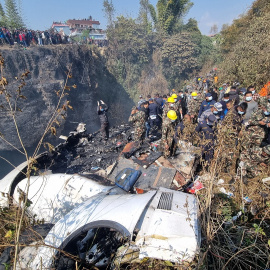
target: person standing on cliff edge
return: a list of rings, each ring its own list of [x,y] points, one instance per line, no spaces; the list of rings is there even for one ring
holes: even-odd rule
[[[99,116],[101,125],[100,132],[101,133],[104,140],[107,140],[109,137],[109,124],[107,115],[108,107],[102,100],[101,100],[97,102],[98,106],[97,107],[97,112]]]

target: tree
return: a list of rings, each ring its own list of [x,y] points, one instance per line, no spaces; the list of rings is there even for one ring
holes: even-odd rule
[[[192,37],[189,33],[183,32],[183,33],[172,36],[166,40],[161,48],[161,61],[163,72],[171,87],[175,87],[179,84],[181,79],[187,79],[189,74],[191,74],[198,66],[198,53],[199,53],[196,49],[196,44],[192,41]]]
[[[153,49],[152,35],[145,33],[145,27],[141,24],[137,23],[134,19],[121,16],[115,21],[113,29],[107,29],[107,35],[109,42],[109,46],[106,51],[107,59],[107,64],[110,71],[127,90],[134,99],[137,90],[136,88],[137,84],[140,79],[141,73],[145,66],[151,59]]]
[[[6,15],[7,19],[7,23],[8,27],[12,29],[21,28],[25,26],[21,17],[18,12],[16,4],[14,0],[5,0]]]
[[[4,10],[2,5],[0,2],[0,26],[6,26],[6,18]]]
[[[104,6],[103,10],[105,13],[106,19],[107,17],[108,28],[109,28],[113,27],[114,15],[115,10],[113,5],[112,0],[111,1],[107,0],[104,0],[103,3],[103,8]]]
[[[210,30],[210,34],[213,34],[214,35],[218,33],[218,28],[217,24],[213,24],[213,25]]]
[[[202,34],[201,33],[198,27],[198,23],[196,19],[190,18],[187,23],[187,25],[186,23],[183,27],[184,31],[191,33],[191,32],[194,33],[198,33]]]
[[[140,23],[144,26],[146,31],[149,32],[151,32],[152,31],[150,22],[149,21],[149,0],[140,0],[140,6],[139,19]]]
[[[192,3],[188,0],[158,0],[157,4],[155,9],[153,5],[150,4],[149,7],[150,13],[156,29],[160,31],[163,31],[168,34],[173,34],[176,26],[184,15],[189,10],[192,5]]]

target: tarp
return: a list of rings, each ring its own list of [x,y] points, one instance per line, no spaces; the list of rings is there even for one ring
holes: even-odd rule
[[[259,91],[259,95],[262,96],[267,96],[268,94],[269,92],[270,94],[270,81],[266,84],[265,84],[263,88]]]

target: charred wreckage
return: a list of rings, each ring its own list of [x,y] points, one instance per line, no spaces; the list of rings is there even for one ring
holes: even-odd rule
[[[30,177],[30,185],[27,197],[27,214],[32,219],[42,221],[42,225],[35,226],[34,230],[42,228],[42,237],[25,245],[20,251],[17,265],[17,269],[75,269],[76,262],[85,267],[94,265],[99,268],[109,267],[113,269],[127,263],[137,262],[146,257],[169,261],[178,264],[192,261],[199,250],[200,244],[200,225],[198,221],[198,205],[196,196],[186,191],[190,183],[194,183],[194,174],[197,164],[194,146],[187,146],[184,142],[173,159],[165,159],[159,151],[159,142],[157,137],[141,145],[131,141],[132,131],[128,125],[110,129],[110,137],[104,144],[99,133],[89,134],[85,131],[84,124],[80,124],[77,129],[67,137],[61,136],[66,141],[55,147],[51,153],[47,152],[42,154],[37,157],[39,173]],[[0,207],[7,207],[12,203],[20,205],[22,196],[26,196],[26,189],[28,181],[25,177],[27,166],[25,162],[12,171],[0,181]],[[9,262],[11,249],[7,249],[0,257],[0,269],[5,269],[4,263]],[[27,232],[23,232],[22,237],[27,237]]]

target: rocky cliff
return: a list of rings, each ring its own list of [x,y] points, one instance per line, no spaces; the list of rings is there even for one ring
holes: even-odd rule
[[[63,119],[61,125],[57,130],[57,136],[61,134],[66,135],[77,126],[78,122],[84,122],[88,131],[91,132],[96,131],[99,127],[99,120],[96,111],[97,100],[102,99],[109,105],[109,118],[111,125],[127,121],[130,110],[133,103],[124,89],[107,70],[105,61],[101,55],[98,49],[91,49],[85,46],[69,45],[64,46],[50,47],[36,47],[25,50],[20,49],[4,50],[0,50],[5,59],[5,63],[4,76],[8,78],[9,83],[8,88],[12,90],[16,90],[16,81],[15,77],[19,77],[25,71],[29,69],[30,73],[26,80],[26,84],[21,93],[27,98],[24,100],[19,100],[17,105],[23,112],[17,112],[16,116],[23,141],[26,147],[31,147],[39,140],[42,135],[46,125],[52,114],[58,102],[59,98],[55,92],[63,88],[68,66],[71,66],[73,78],[69,79],[68,85],[77,85],[77,89],[72,89],[65,98],[69,100],[73,110],[68,110],[66,119]],[[0,115],[0,131],[12,144],[19,145],[17,133],[9,115],[3,110]],[[0,151],[12,149],[2,140],[0,140]],[[0,95],[0,102],[5,103],[3,95]],[[46,140],[52,141],[53,138],[51,134]]]

